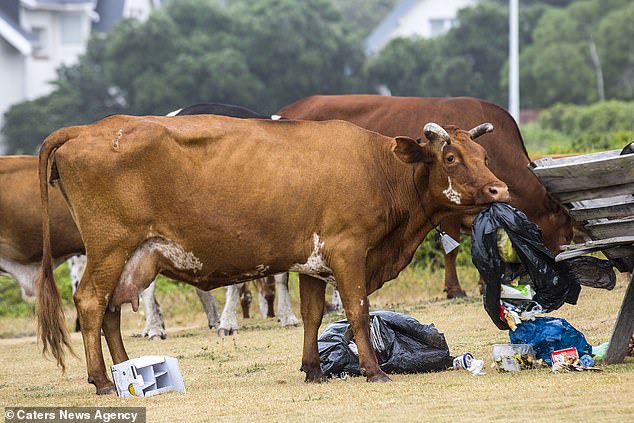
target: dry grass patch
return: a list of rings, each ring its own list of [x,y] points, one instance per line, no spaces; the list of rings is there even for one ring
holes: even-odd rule
[[[444,300],[440,286],[440,274],[430,273],[418,278],[406,272],[401,277],[411,279],[389,283],[371,298],[373,306],[386,307],[409,314],[423,323],[434,323],[445,335],[453,355],[468,351],[487,362],[488,375],[473,378],[468,372],[450,370],[432,374],[393,375],[391,384],[368,384],[361,378],[350,378],[319,385],[306,385],[299,371],[303,331],[301,327],[284,329],[272,320],[258,319],[241,320],[242,329],[236,337],[220,338],[206,328],[205,318],[200,311],[181,312],[177,317],[167,312],[168,340],[152,342],[130,336],[142,328],[142,317],[125,310],[124,317],[125,342],[130,356],[169,355],[179,359],[187,394],[168,393],[149,398],[122,399],[114,397],[95,397],[93,386],[87,385],[83,360],[70,359],[67,373],[63,376],[52,361],[43,358],[33,336],[0,340],[0,403],[9,406],[147,406],[149,422],[264,421],[342,421],[351,422],[384,421],[486,421],[569,422],[575,420],[610,422],[629,421],[634,413],[634,359],[627,359],[625,364],[604,367],[601,373],[552,374],[548,369],[499,374],[491,368],[491,344],[508,342],[508,334],[497,330],[490,321],[477,297],[454,301]],[[565,318],[585,334],[592,345],[607,341],[626,286],[622,279],[612,293],[584,288],[578,306],[566,306],[550,315]],[[19,319],[0,319],[0,332],[6,333],[8,325],[16,324]],[[72,334],[73,345],[80,355],[83,350],[80,335]],[[469,293],[477,292],[476,281],[467,281]],[[343,315],[328,315],[322,328]],[[290,295],[296,301],[298,292],[294,286]],[[23,331],[29,332],[30,322],[23,322]]]

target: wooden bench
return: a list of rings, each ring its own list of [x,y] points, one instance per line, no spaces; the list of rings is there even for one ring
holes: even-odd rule
[[[553,197],[557,201],[567,210],[576,223],[581,224],[585,232],[591,240],[582,244],[565,245],[556,257],[556,262],[599,250],[615,262],[620,272],[632,272],[634,265],[634,154],[620,155],[621,149],[603,152],[555,159],[548,157],[534,161],[529,165],[532,171]],[[621,363],[625,357],[628,344],[634,331],[634,277],[631,277],[609,343],[608,350],[604,358],[604,363]]]

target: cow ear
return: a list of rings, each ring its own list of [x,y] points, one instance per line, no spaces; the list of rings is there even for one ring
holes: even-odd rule
[[[422,145],[418,144],[414,139],[403,136],[394,137],[394,142],[392,150],[399,159],[405,163],[424,162],[428,162],[432,159],[430,156],[429,151],[424,144]]]

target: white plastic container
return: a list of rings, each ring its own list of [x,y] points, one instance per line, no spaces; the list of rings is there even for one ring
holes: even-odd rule
[[[517,371],[534,368],[537,363],[532,346],[528,344],[495,344],[493,347],[493,359],[497,367],[498,371]]]
[[[166,356],[142,356],[112,366],[111,371],[117,392],[118,396],[123,397],[131,397],[138,396],[142,397],[151,396],[170,391],[177,391],[185,393],[185,389],[177,359]]]

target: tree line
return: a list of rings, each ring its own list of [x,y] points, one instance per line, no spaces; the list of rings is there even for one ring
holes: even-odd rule
[[[363,52],[363,40],[397,1],[390,0],[170,0],[144,22],[125,20],[119,23],[106,35],[93,37],[78,64],[59,68],[52,94],[13,106],[7,113],[3,130],[10,152],[32,153],[49,133],[60,127],[91,122],[110,114],[163,114],[186,105],[203,102],[221,102],[246,106],[262,113],[272,113],[284,105],[313,94],[376,93],[379,86],[387,87],[393,95],[422,96],[474,96],[507,105],[508,0],[481,0],[476,6],[460,10],[459,24],[443,36],[432,39],[394,39],[376,56],[366,57]],[[520,4],[520,43],[521,99],[523,108],[544,108],[560,103],[586,104],[609,99],[630,101],[634,100],[634,22],[634,3],[624,0],[522,0]]]

